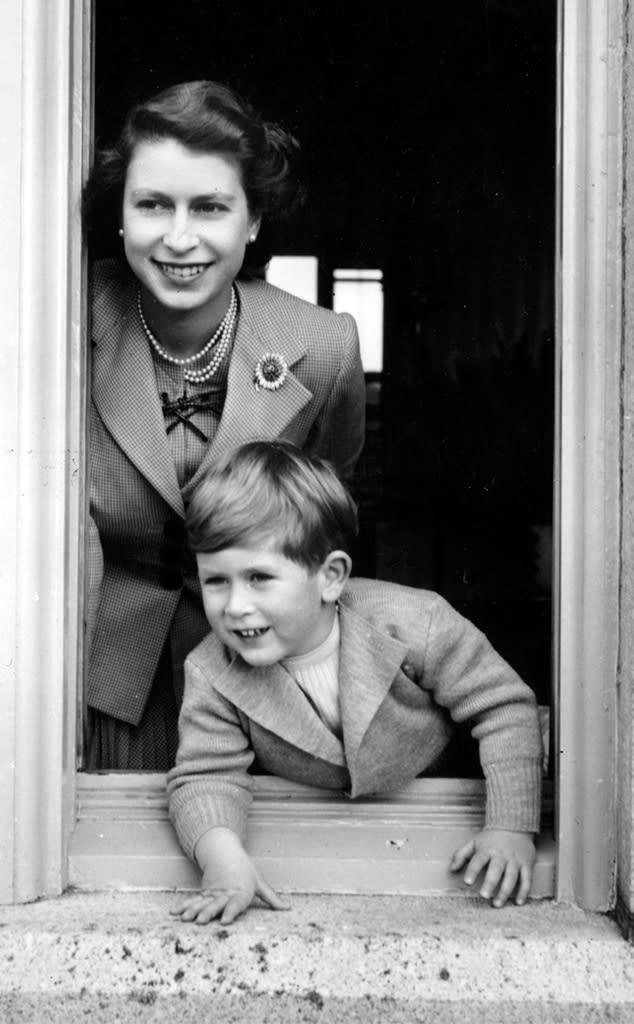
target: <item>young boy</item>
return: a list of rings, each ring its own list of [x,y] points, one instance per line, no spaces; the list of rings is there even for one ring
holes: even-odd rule
[[[451,870],[464,870],[467,885],[487,871],[479,893],[501,907],[514,892],[518,905],[528,897],[535,857],[533,835],[538,831],[542,751],[535,696],[476,629],[435,593],[367,579],[350,579],[351,561],[346,549],[357,525],[355,505],[330,466],[283,442],[252,442],[223,457],[200,484],[188,509],[187,530],[197,561],[205,611],[213,631],[188,657],[177,763],[168,776],[169,812],[184,850],[202,869],[202,893],[184,898],[173,912],[202,924],[216,918],[228,924],[258,897],[275,910],[287,906],[259,874],[242,845],[251,797],[249,769],[255,757],[266,772],[304,783],[347,791],[351,797],[397,789],[437,762],[452,733],[451,722],[472,721],[487,786],[485,829],[452,856]]]

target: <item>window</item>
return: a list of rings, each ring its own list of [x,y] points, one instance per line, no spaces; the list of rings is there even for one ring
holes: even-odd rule
[[[534,687],[543,706],[550,704],[551,573],[554,377],[554,224],[555,16],[551,3],[519,4],[519,11],[489,9],[466,0],[458,17],[414,3],[390,14],[390,46],[386,51],[384,20],[372,10],[352,6],[339,13],[341,31],[334,40],[326,17],[303,9],[242,17],[240,11],[217,10],[218,66],[212,73],[239,86],[269,115],[286,123],[305,146],[309,206],[296,234],[284,239],[266,277],[302,295],[356,315],[368,388],[368,435],[358,483],[362,529],[355,572],[439,591],[488,633],[499,650]],[[116,131],[132,97],[183,77],[208,58],[199,23],[209,12],[183,19],[180,13],[152,39],[149,5],[96,2],[96,136],[106,140]],[[478,765],[471,744],[457,744],[438,813],[460,816],[482,796]],[[310,794],[267,780],[265,793],[276,792],[296,808],[305,806],[326,835],[333,817],[329,800],[320,811]],[[355,836],[360,818],[392,821],[389,803],[356,804],[344,813]],[[298,53],[286,52],[274,82],[263,72],[282,29],[298,40]],[[425,810],[418,827],[437,834],[429,780],[420,780],[413,789]],[[265,841],[268,817],[280,813],[263,795],[253,842]],[[326,46],[331,56],[329,75],[318,77],[309,64]],[[143,794],[143,779],[120,784],[126,807]],[[329,843],[342,870],[346,858],[337,843],[346,830],[337,819]],[[99,241],[104,253],[117,252],[118,241],[112,230]],[[96,794],[97,781],[80,776],[80,790]],[[260,44],[251,61],[243,59],[254,33]],[[379,83],[372,69],[379,58],[385,72]],[[164,41],[179,37],[178,55]],[[408,802],[412,829],[418,811]],[[452,42],[439,56],[449,28]],[[331,111],[325,132],[323,109]]]
[[[363,269],[336,269],[334,273],[333,292],[333,309],[337,312],[347,312],[355,317],[359,332],[362,364],[366,373],[380,374],[383,369],[383,298],[382,271]]]
[[[18,541],[3,551],[3,609],[7,614],[7,656],[2,660],[8,695],[1,723],[4,785],[0,821],[10,841],[2,847],[4,897],[24,900],[59,890],[65,883],[65,836],[72,832],[71,875],[80,876],[84,822],[93,820],[95,841],[107,832],[107,804],[126,805],[125,788],[134,789],[135,779],[118,782],[96,776],[80,780],[84,809],[90,800],[85,793],[104,785],[74,830],[73,764],[79,593],[77,565],[83,499],[76,484],[81,475],[81,282],[76,213],[70,240],[65,235],[68,181],[77,197],[82,141],[76,130],[82,103],[82,47],[88,34],[86,13],[60,0],[33,14],[25,60],[17,0],[3,7],[2,65],[16,100],[7,129],[25,156],[23,176],[12,159],[2,168],[14,200],[7,212],[21,241],[19,265],[13,254],[6,264],[7,302],[2,306],[8,337],[15,337],[18,321],[20,344],[6,350],[6,372],[12,385],[2,414],[10,458],[5,461],[7,524]],[[556,660],[561,680],[561,725],[558,763],[557,894],[597,909],[609,906],[613,849],[613,753],[616,578],[618,574],[618,410],[620,359],[620,91],[620,6],[615,0],[578,4],[563,0],[561,32],[562,61],[559,266],[560,408],[555,574],[558,628]],[[144,779],[132,813],[153,815],[154,781]],[[35,170],[43,165],[49,169],[45,179]],[[269,809],[282,814],[284,802]],[[108,875],[118,875],[114,859]]]
[[[266,271],[266,281],[307,301],[316,304],[318,292],[318,259],[313,256],[274,256],[268,265]]]

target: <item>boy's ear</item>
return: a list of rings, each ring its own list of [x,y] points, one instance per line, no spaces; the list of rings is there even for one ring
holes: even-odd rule
[[[322,594],[322,600],[326,603],[331,603],[338,600],[351,572],[352,564],[350,556],[342,550],[335,550],[327,556],[320,569],[323,581]]]

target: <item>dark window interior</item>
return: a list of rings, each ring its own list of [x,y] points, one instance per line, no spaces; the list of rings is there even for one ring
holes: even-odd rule
[[[385,354],[383,375],[368,379],[368,435],[358,483],[363,529],[356,557],[356,572],[437,590],[480,627],[547,705],[550,701],[551,568],[554,377],[554,202],[556,5],[552,0],[450,0],[441,4],[412,1],[381,5],[274,0],[258,5],[193,0],[169,5],[150,0],[96,0],[96,137],[108,142],[131,102],[178,80],[205,78],[224,80],[247,96],[267,118],[282,122],[301,140],[309,200],[294,237],[281,240],[280,253],[318,255],[321,303],[330,305],[332,273],[335,267],[382,268],[385,288]],[[116,237],[103,240],[103,253],[117,249]]]

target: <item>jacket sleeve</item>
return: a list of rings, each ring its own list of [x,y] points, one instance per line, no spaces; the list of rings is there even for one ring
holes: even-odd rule
[[[356,464],[363,448],[365,435],[365,406],[366,400],[364,371],[361,363],[357,325],[350,314],[339,314],[344,328],[342,359],[334,385],[322,408],[309,448],[310,453],[323,457],[332,462],[344,480],[350,481]]]
[[[167,775],[169,815],[184,851],[193,860],[196,843],[208,829],[217,826],[227,827],[244,839],[251,798],[251,780],[247,770],[254,756],[236,710],[231,704],[215,691],[209,679],[189,658],[185,666],[185,693],[179,719],[179,745],[175,765]]]
[[[479,744],[480,759],[486,782],[486,825],[516,831],[539,832],[542,765],[542,746],[535,694],[495,650],[483,634],[439,596],[433,606],[425,652],[422,685],[433,692],[434,700],[448,710],[454,722],[472,722],[472,734]]]
[[[85,622],[85,635],[86,651],[89,652],[95,628],[100,598],[104,567],[103,551],[99,532],[92,516],[88,514],[86,524],[86,594],[84,618]]]

